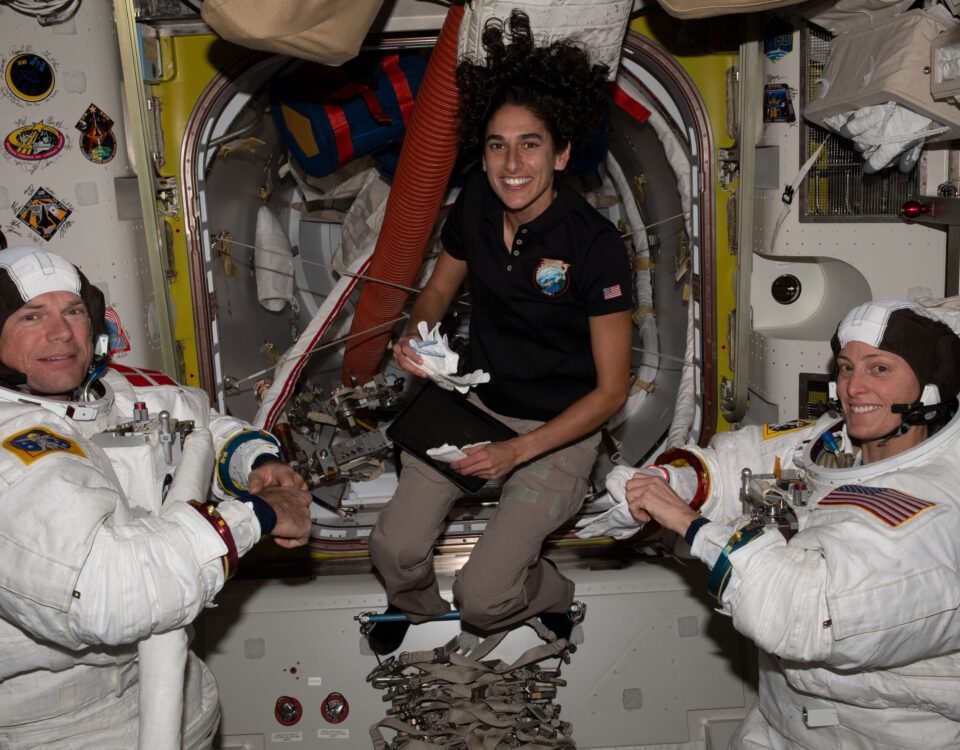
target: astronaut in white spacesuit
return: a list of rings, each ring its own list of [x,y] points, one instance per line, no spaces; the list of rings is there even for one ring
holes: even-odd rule
[[[70,263],[36,247],[0,250],[0,447],[0,495],[5,513],[0,536],[0,748],[127,748],[140,747],[209,748],[219,715],[216,687],[207,668],[185,648],[186,636],[177,636],[212,601],[243,555],[266,533],[287,548],[303,544],[309,539],[311,498],[301,477],[279,460],[277,441],[243,422],[211,411],[205,393],[178,385],[161,373],[126,367],[107,368],[100,337],[105,331],[103,295]],[[164,638],[184,643],[172,667]],[[138,664],[150,654],[159,671],[151,672]],[[141,729],[148,703],[155,726]],[[210,487],[222,502],[207,503]]]
[[[960,337],[914,303],[886,300],[860,305],[842,320],[833,341],[840,412],[829,412],[813,424],[802,420],[777,426],[752,427],[716,436],[708,449],[691,446],[668,455],[658,469],[615,469],[607,485],[622,492],[637,522],[652,519],[686,538],[693,554],[711,568],[707,587],[739,631],[757,643],[761,649],[758,705],[750,712],[731,743],[730,748],[925,748],[960,748],[960,436],[956,397],[960,386]],[[792,509],[795,534],[755,518],[746,524],[740,492],[757,484],[757,474],[774,472],[760,503],[769,510],[785,499]],[[745,467],[755,478],[741,476]]]

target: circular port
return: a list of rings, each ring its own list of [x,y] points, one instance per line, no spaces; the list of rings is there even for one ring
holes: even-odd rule
[[[296,698],[289,696],[281,696],[277,701],[275,705],[275,717],[278,722],[285,726],[291,726],[297,723],[301,719],[303,714],[302,705]]]
[[[349,711],[349,706],[345,698],[342,694],[335,692],[331,692],[324,700],[321,706],[321,714],[326,721],[330,723],[339,723],[343,721],[347,718]]]
[[[783,305],[788,305],[794,303],[799,297],[801,293],[801,284],[798,278],[790,274],[783,274],[774,280],[771,287],[771,294],[776,302]]]

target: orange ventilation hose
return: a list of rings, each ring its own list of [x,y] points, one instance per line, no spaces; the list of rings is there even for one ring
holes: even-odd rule
[[[456,158],[458,145],[457,129],[458,92],[455,73],[457,60],[458,33],[464,10],[461,3],[450,7],[418,92],[385,211],[384,219],[368,272],[369,276],[410,287],[415,282],[444,197]],[[378,373],[392,333],[392,327],[385,326],[401,314],[408,295],[406,291],[375,282],[367,282],[362,289],[350,331],[351,335],[367,332],[349,340],[344,357],[342,376],[344,384],[350,385],[352,375],[358,383],[366,383]]]

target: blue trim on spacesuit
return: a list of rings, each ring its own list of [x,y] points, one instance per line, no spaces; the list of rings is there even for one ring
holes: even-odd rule
[[[246,492],[247,486],[238,486],[230,476],[230,465],[234,454],[241,445],[254,440],[261,440],[269,443],[277,448],[277,454],[268,454],[279,456],[280,445],[276,438],[268,432],[260,431],[242,431],[226,441],[219,454],[217,462],[218,466],[217,471],[218,483],[225,492],[234,496],[240,496]]]

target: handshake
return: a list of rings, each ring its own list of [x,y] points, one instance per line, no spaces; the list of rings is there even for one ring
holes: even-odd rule
[[[423,361],[419,366],[433,382],[446,390],[455,390],[466,394],[473,385],[490,382],[490,374],[478,369],[467,375],[457,375],[459,355],[451,350],[446,334],[441,336],[439,322],[429,331],[425,321],[419,321],[417,329],[421,339],[410,339],[410,345]]]

